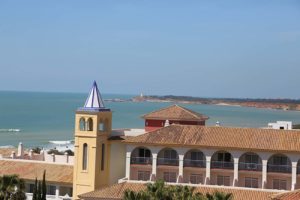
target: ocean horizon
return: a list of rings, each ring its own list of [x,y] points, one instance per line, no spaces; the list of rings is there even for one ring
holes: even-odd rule
[[[45,92],[4,91],[0,91],[0,146],[17,146],[19,142],[22,142],[26,148],[39,146],[40,147],[46,146],[50,144],[54,141],[72,141],[74,137],[74,129],[75,111],[84,104],[88,94],[84,93]],[[300,112],[245,107],[218,105],[188,104],[179,104],[185,107],[210,117],[206,124],[211,127],[218,121],[224,126],[249,127],[266,127],[268,122],[283,121],[291,121],[295,124],[300,123]],[[144,122],[141,116],[149,112],[171,105],[173,103],[165,102],[132,102],[128,101],[124,102],[105,102],[105,106],[113,111],[113,129],[128,128],[144,128]],[[130,99],[135,95],[113,94],[102,94],[103,99]]]

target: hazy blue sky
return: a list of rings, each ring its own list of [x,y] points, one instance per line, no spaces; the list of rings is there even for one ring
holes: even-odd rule
[[[209,97],[243,97],[300,98],[300,1],[281,0],[229,1],[182,1],[146,0],[126,1],[109,0],[105,1],[95,0],[76,1],[70,0],[33,1],[29,0],[0,0],[0,90],[88,92],[94,78],[103,93],[138,94],[142,92],[146,94],[163,94],[186,95]]]

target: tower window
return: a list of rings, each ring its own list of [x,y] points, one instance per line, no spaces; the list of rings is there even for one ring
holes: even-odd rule
[[[85,142],[83,145],[83,153],[82,168],[83,170],[87,170],[87,162],[88,150],[88,146]]]
[[[105,124],[102,122],[100,122],[99,125],[99,131],[105,131]]]
[[[101,154],[102,152],[101,157],[101,171],[105,170],[104,169],[105,155],[105,144],[102,144],[102,150]]]
[[[80,131],[85,131],[85,119],[83,118],[81,118],[79,122],[79,127]]]
[[[93,121],[90,117],[87,122],[87,130],[89,131],[93,131]]]

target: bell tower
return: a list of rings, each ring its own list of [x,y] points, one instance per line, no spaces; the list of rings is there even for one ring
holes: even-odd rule
[[[112,113],[110,109],[105,108],[102,98],[97,86],[96,82],[94,82],[92,88],[86,101],[84,107],[80,108],[76,111],[75,124],[75,143],[74,147],[75,155],[73,181],[73,195],[74,199],[79,199],[78,195],[95,190],[108,185],[109,181],[110,145],[108,142],[108,137],[110,136],[112,127]]]

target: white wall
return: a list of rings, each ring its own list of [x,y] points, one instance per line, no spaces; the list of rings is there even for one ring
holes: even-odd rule
[[[282,128],[286,130],[291,130],[292,128],[292,122],[290,121],[278,121],[275,123],[268,123],[268,128],[277,129],[283,129],[280,127],[284,127]]]
[[[125,172],[126,166],[125,168],[126,156],[126,145],[122,143],[111,143],[110,148],[110,173],[109,178],[110,176],[109,185],[117,183],[119,179],[123,178],[125,176]]]

